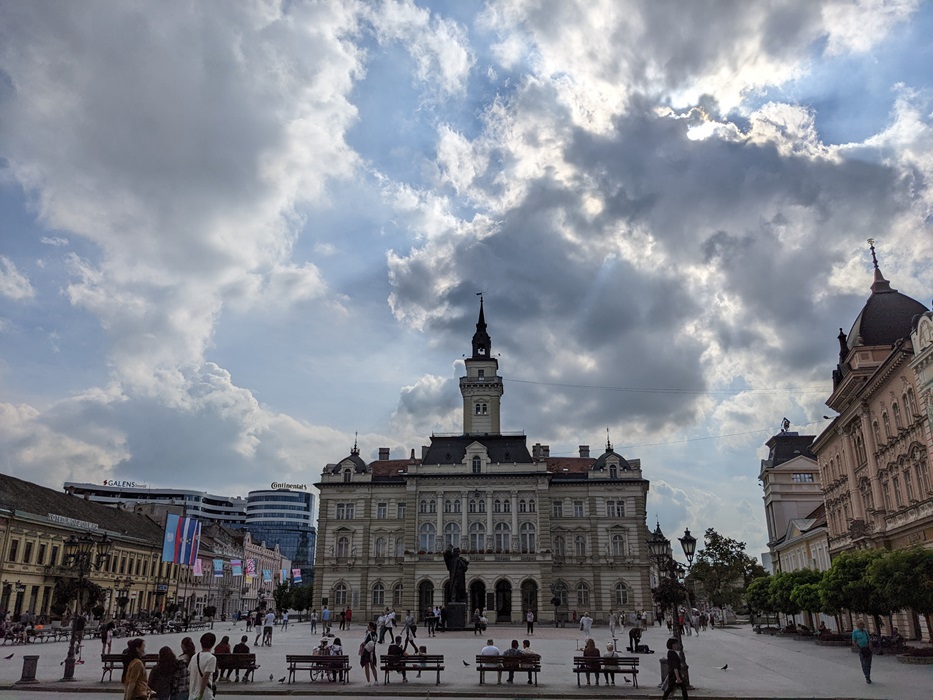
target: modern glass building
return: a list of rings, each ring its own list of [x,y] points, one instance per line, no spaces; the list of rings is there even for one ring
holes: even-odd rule
[[[313,568],[316,540],[316,534],[314,514],[315,496],[305,491],[282,489],[268,489],[248,492],[247,499],[245,529],[249,530],[255,542],[265,542],[267,546],[272,547],[277,544],[284,557],[291,559],[293,567],[301,569],[303,582],[307,584],[313,580]]]
[[[229,527],[243,527],[246,519],[245,514],[246,501],[240,497],[223,496],[195,490],[160,488],[155,488],[137,482],[108,480],[102,484],[96,484],[76,482],[65,482],[64,489],[66,493],[92,501],[113,506],[130,506],[134,504],[157,504],[183,507],[185,516],[195,517],[205,522],[216,522]]]

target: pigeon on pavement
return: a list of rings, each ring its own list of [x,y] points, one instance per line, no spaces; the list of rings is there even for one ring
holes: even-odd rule
[[[284,683],[286,679],[286,677],[281,677],[278,682],[280,683]]]
[[[4,657],[5,661],[6,660],[12,659],[15,654],[16,653],[12,653],[9,655]]]
[[[728,668],[728,663],[726,663],[722,668],[721,666],[720,670],[727,670]]]
[[[269,675],[269,679],[271,682],[274,678],[274,675],[272,674]]]
[[[463,665],[466,667],[470,666],[469,665],[467,661],[463,660],[462,661]]]

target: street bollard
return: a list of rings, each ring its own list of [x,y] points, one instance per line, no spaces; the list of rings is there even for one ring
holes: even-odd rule
[[[39,657],[38,655],[27,655],[23,657],[23,663],[22,676],[15,684],[28,684],[37,683],[36,677],[37,665]]]

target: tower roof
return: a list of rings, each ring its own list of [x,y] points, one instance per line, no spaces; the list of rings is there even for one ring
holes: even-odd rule
[[[871,287],[871,294],[855,321],[846,339],[846,345],[849,350],[858,345],[892,345],[899,340],[910,335],[913,318],[929,310],[921,303],[895,290],[884,277],[879,267],[872,239],[869,239],[874,268],[874,278]]]
[[[479,315],[474,335],[472,341],[472,359],[489,359],[491,356],[491,340],[486,330],[487,326],[485,321],[483,299],[482,293],[479,293],[480,299],[480,304]]]

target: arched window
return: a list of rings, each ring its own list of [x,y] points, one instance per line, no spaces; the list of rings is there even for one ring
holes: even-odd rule
[[[627,587],[623,582],[618,582],[615,586],[615,605],[620,608],[628,605],[628,601],[629,599]]]
[[[560,557],[565,556],[565,540],[563,536],[559,535],[554,537],[554,555]]]
[[[910,467],[910,465],[905,463],[903,473],[903,478],[906,496],[909,503],[915,499]]]
[[[385,586],[380,582],[378,582],[372,586],[372,605],[382,607],[385,603]]]
[[[527,504],[525,500],[524,499],[520,499],[518,503],[518,512],[521,513],[526,513],[527,511]]]
[[[534,553],[536,550],[536,532],[534,524],[529,522],[521,523],[520,530],[520,553]]]
[[[618,468],[616,464],[611,464],[609,468],[609,474],[611,479],[618,479]]]
[[[402,584],[398,582],[393,588],[393,603],[395,607],[401,607],[403,604],[403,593],[404,589]]]
[[[885,440],[890,439],[892,435],[888,415],[885,411],[882,415],[882,422],[884,430]]]
[[[477,511],[477,505],[476,500],[472,499],[470,499],[468,503],[468,512],[471,513],[476,513]]]
[[[502,512],[502,505],[501,501],[498,498],[494,500],[493,505],[493,511],[494,513],[498,513]]]
[[[429,512],[433,514],[437,512],[437,505],[436,501],[432,499],[432,500],[429,501]]]
[[[478,502],[478,509],[480,513],[485,513],[486,511],[486,504],[485,499],[480,499]]]
[[[905,410],[909,412],[912,418],[919,415],[914,394],[912,389],[908,389],[904,396],[905,406]]]
[[[901,419],[900,410],[897,401],[892,402],[892,411],[895,428],[898,430],[902,429],[903,427]]]
[[[449,499],[445,499],[444,504],[444,513],[451,513],[452,511],[452,501]]]
[[[333,589],[334,607],[341,607],[347,605],[347,586],[343,583],[337,583]]]
[[[488,407],[486,403],[481,404],[481,411],[482,415],[487,415],[488,411]]]
[[[534,499],[530,499],[529,502],[529,512],[536,512],[536,504]]]
[[[510,551],[511,545],[510,527],[507,523],[501,522],[495,525],[494,530],[494,545],[495,549],[504,552]]]
[[[428,552],[434,551],[435,545],[436,527],[431,523],[425,523],[420,526],[419,533],[419,549]]]
[[[481,415],[481,408],[482,404],[480,403],[476,403],[475,406],[475,415]]]
[[[461,511],[461,502],[459,499],[455,499],[453,503],[453,512],[456,513],[460,513]]]
[[[621,534],[613,534],[611,540],[611,548],[613,556],[625,556],[625,537]]]
[[[503,512],[508,513],[512,512],[511,511],[511,500],[509,499],[503,499]]]
[[[352,472],[348,469],[343,471],[343,481],[348,484],[351,480],[352,476]]]
[[[423,513],[427,513],[427,501],[424,499],[422,499],[419,504],[419,512],[423,514]]]
[[[585,556],[587,547],[586,537],[582,535],[577,535],[574,539],[574,543],[575,555],[580,556]]]
[[[395,539],[395,557],[404,557],[404,539],[400,537]]]
[[[479,456],[474,456],[472,459],[472,473],[477,474],[481,473],[482,461]]]
[[[444,546],[460,547],[460,524],[453,522],[445,524],[444,531]]]
[[[384,558],[386,555],[386,539],[382,537],[376,538],[375,547],[375,556],[378,558]]]
[[[349,556],[350,552],[350,542],[348,537],[344,536],[337,537],[336,548],[336,556],[338,557],[345,558]]]
[[[568,589],[566,584],[562,581],[557,581],[554,586],[554,596],[560,601],[559,606],[568,606]]]
[[[577,605],[582,608],[587,608],[589,605],[589,586],[584,582],[580,582],[577,586]]]
[[[469,527],[469,549],[478,552],[485,550],[485,528],[483,524],[478,522],[472,522]]]
[[[879,425],[877,421],[872,421],[872,427],[875,439],[876,445],[881,445],[882,441]]]

